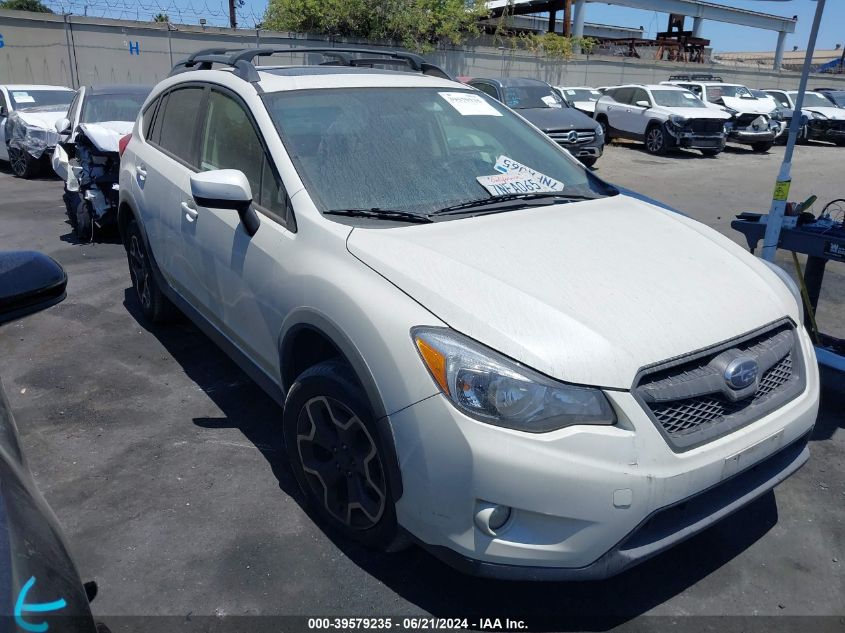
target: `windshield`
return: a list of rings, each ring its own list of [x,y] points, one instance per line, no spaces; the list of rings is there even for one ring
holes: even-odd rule
[[[821,94],[810,92],[806,92],[804,96],[803,107],[815,108],[822,107],[828,108],[833,106],[830,101]],[[791,92],[790,94],[794,101],[797,97],[797,92]]]
[[[509,170],[501,156],[564,184],[563,194],[597,197],[615,192],[575,163],[562,149],[493,99],[475,90],[414,88],[344,88],[271,92],[262,97],[283,142],[312,198],[321,210],[356,209],[387,209],[426,214],[456,204],[492,197],[489,183]]]
[[[80,123],[98,123],[108,121],[134,121],[137,117],[138,113],[146,98],[144,94],[136,93],[134,94],[106,94],[89,96],[84,101],[80,119]]]
[[[707,106],[691,92],[679,90],[652,90],[652,95],[655,103],[660,106],[671,107],[707,108]]]
[[[53,107],[58,110],[65,109],[68,107],[75,93],[69,90],[10,90],[9,93],[14,109],[23,109],[35,107],[41,107],[45,109],[48,107]]]
[[[509,86],[502,89],[504,103],[509,107],[515,109],[548,108],[559,108],[563,107],[563,100],[550,87],[541,85],[535,86]]]
[[[568,101],[573,102],[583,102],[587,101],[592,102],[596,102],[602,96],[601,93],[596,90],[588,89],[568,89],[562,88],[561,90]]]
[[[754,99],[754,97],[746,87],[733,85],[719,85],[715,86],[708,86],[707,91],[709,101],[713,102],[723,97],[739,98],[744,99]]]

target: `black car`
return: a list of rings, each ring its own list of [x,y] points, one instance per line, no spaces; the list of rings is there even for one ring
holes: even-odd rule
[[[5,393],[0,382],[0,630],[5,630],[2,623],[9,623],[14,631],[89,633],[108,631],[103,625],[95,625],[89,603],[96,593],[95,583],[83,584],[68,551],[58,521],[36,486],[21,448],[14,419]],[[0,253],[0,324],[54,305],[64,298],[67,279],[65,272],[57,262],[42,254],[26,251]]]
[[[516,111],[587,166],[592,166],[602,154],[605,142],[602,129],[594,120],[567,104],[553,89],[549,84],[539,80],[523,78],[491,79],[473,78],[466,83],[493,97]]]

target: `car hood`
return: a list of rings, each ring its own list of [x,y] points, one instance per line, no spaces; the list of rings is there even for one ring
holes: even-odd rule
[[[798,320],[797,305],[785,285],[762,263],[733,242],[698,222],[624,195],[601,199],[386,230],[355,228],[347,239],[349,251],[457,331],[559,380],[622,389],[630,388],[639,368],[724,341],[789,315]]]
[[[764,114],[769,114],[773,109],[772,104],[766,100],[758,99],[742,99],[734,97],[722,97],[721,99],[724,105],[741,113]]]
[[[583,112],[594,113],[595,109],[596,103],[595,101],[576,101],[572,103],[574,107]]]
[[[727,120],[731,118],[729,114],[720,108],[718,110],[707,108],[700,108],[675,107],[666,110],[667,112],[691,119],[714,119]]]
[[[54,125],[57,120],[64,117],[67,111],[59,109],[57,110],[17,110],[15,113],[19,119],[25,122],[28,126],[32,126],[48,130],[55,130]]]
[[[597,127],[597,123],[592,118],[573,108],[531,108],[515,110],[535,126],[544,131],[578,129],[593,129]]]
[[[107,152],[118,152],[118,145],[121,138],[126,135],[130,134],[134,125],[134,121],[105,121],[107,122],[81,124],[79,128],[85,135],[100,151]]]
[[[817,106],[810,107],[804,106],[802,110],[806,111],[815,112],[824,116],[829,119],[838,120],[845,120],[845,109],[833,107],[815,107]]]

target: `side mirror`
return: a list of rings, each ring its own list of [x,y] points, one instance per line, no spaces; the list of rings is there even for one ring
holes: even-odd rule
[[[197,204],[202,207],[222,209],[231,209],[237,211],[246,232],[251,236],[257,232],[260,222],[257,214],[251,205],[253,198],[250,185],[245,175],[240,170],[228,169],[220,169],[193,174],[190,179],[192,196]]]
[[[62,301],[66,295],[67,276],[62,266],[50,257],[34,251],[14,251],[0,253],[0,323],[4,323],[44,309]]]
[[[645,100],[639,100],[635,102],[635,105],[641,107],[646,108],[650,108],[650,104],[649,101]]]
[[[68,134],[70,131],[71,122],[66,118],[61,118],[56,121],[54,126],[56,130],[59,134]]]

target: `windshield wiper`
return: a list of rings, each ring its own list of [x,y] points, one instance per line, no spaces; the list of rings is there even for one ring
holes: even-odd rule
[[[594,200],[596,196],[590,196],[560,192],[545,192],[541,193],[523,193],[509,194],[479,199],[457,204],[443,208],[433,213],[432,215],[445,215],[462,213],[470,210],[502,204],[508,208],[513,207],[515,202],[518,207],[537,200],[541,204],[553,204],[557,201]]]
[[[324,214],[331,215],[389,220],[404,222],[421,223],[430,223],[433,221],[429,216],[398,210],[390,209],[385,209],[377,207],[372,208],[330,209],[323,212]]]

